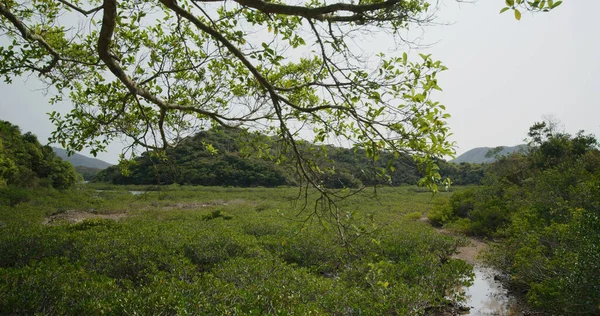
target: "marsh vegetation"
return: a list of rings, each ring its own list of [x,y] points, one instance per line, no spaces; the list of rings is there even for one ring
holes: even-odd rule
[[[231,188],[168,186],[154,187],[85,185],[74,191],[40,189],[26,202],[0,208],[0,310],[11,313],[78,314],[249,314],[253,313],[284,314],[421,314],[442,308],[461,295],[453,292],[457,283],[469,283],[472,266],[451,256],[464,240],[440,234],[419,219],[437,199],[445,199],[450,193],[433,194],[417,187],[387,188],[378,191],[379,200],[358,195],[343,202],[351,213],[345,214],[362,233],[353,237],[352,247],[342,247],[331,226],[302,221],[296,214],[301,211],[303,204],[297,201],[297,188]],[[147,192],[139,195],[130,194],[130,190]]]

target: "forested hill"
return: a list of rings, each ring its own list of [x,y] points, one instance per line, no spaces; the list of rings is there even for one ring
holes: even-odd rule
[[[99,159],[87,157],[83,155],[76,153],[69,157],[65,149],[55,147],[51,147],[55,154],[59,157],[66,161],[70,162],[74,167],[78,167],[78,166],[96,169],[103,169],[107,168],[111,166],[111,164]]]
[[[471,163],[489,163],[493,162],[497,160],[496,156],[504,156],[517,151],[525,150],[527,146],[523,144],[515,146],[509,147],[504,146],[496,147],[480,147],[474,148],[464,153],[450,162],[460,163],[464,162]],[[494,153],[495,150],[499,150]]]
[[[51,187],[63,189],[73,186],[77,178],[75,171],[70,163],[64,161],[57,157],[49,146],[42,146],[38,141],[36,136],[29,132],[22,134],[18,126],[5,121],[0,121],[0,189],[5,190],[8,188],[33,188],[41,186]],[[0,194],[0,201],[5,194]]]
[[[237,130],[227,129],[219,129],[199,133],[182,141],[177,147],[168,149],[166,159],[161,159],[151,152],[145,153],[129,166],[125,176],[116,165],[99,172],[94,181],[118,184],[185,184],[215,186],[263,186],[268,187],[298,184],[298,177],[292,165],[285,163],[277,164],[268,159],[260,158],[255,155],[248,155],[248,143],[253,143],[258,147],[275,140],[265,136],[251,136]],[[335,172],[324,174],[321,180],[326,187],[337,188],[349,187],[354,188],[364,185],[389,184],[388,180],[376,176],[376,168],[387,168],[392,185],[415,184],[422,177],[412,159],[406,155],[394,158],[392,154],[383,153],[377,161],[369,160],[363,151],[331,146],[325,146],[328,158],[314,158],[315,162],[323,169],[334,167]],[[443,177],[450,177],[455,184],[478,184],[483,176],[484,165],[468,164],[450,164],[444,161],[439,161],[440,171]],[[323,146],[303,144],[304,149],[316,151]]]

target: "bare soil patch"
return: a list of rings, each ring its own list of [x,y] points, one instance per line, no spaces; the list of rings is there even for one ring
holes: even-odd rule
[[[182,202],[162,204],[157,202],[151,202],[150,205],[158,208],[162,210],[191,210],[209,207],[220,206],[226,206],[230,205],[245,204],[250,202],[242,199],[235,199],[228,201],[220,200],[206,201],[202,202],[200,201]]]
[[[487,244],[480,240],[476,238],[471,237],[467,237],[469,241],[469,244],[465,246],[457,248],[457,253],[452,256],[452,258],[464,260],[468,263],[473,265],[480,264],[481,261],[478,257],[482,250],[487,249]],[[435,230],[442,234],[449,235],[454,235],[454,233],[442,228],[436,227],[432,225]],[[419,220],[426,223],[430,223],[427,217],[423,217]]]
[[[474,238],[469,238],[469,245],[462,247],[457,248],[457,253],[451,256],[456,259],[461,259],[472,265],[478,264],[480,261],[478,257],[482,250],[486,249],[487,245],[484,242]]]
[[[109,219],[117,221],[126,216],[126,213],[104,214],[98,214],[90,212],[84,211],[72,210],[68,210],[57,214],[50,215],[44,220],[43,224],[48,225],[56,224],[60,222],[79,223],[87,219],[97,219],[95,218],[104,219]]]

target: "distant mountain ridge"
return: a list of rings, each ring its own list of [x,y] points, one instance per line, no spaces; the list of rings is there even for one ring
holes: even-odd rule
[[[492,163],[497,159],[494,157],[486,157],[486,154],[491,150],[498,147],[478,147],[470,150],[464,153],[450,162],[459,163],[465,162],[470,163]],[[501,156],[507,155],[514,152],[522,150],[526,150],[526,145],[524,144],[513,146],[498,146],[504,148],[496,155]]]
[[[96,158],[92,158],[76,153],[72,156],[68,156],[66,150],[61,148],[51,147],[56,155],[64,160],[69,162],[75,167],[81,166],[84,167],[96,169],[105,169],[113,165],[111,164]]]

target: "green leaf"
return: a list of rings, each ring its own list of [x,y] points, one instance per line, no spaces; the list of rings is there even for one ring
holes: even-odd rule
[[[506,5],[510,7],[513,7],[514,5],[514,0],[505,0]]]
[[[500,10],[500,14],[501,14],[510,9],[509,7],[504,7],[504,8]]]
[[[515,13],[513,14],[515,14],[515,18],[518,20],[522,19],[521,18],[521,14],[519,10],[515,9]]]
[[[553,8],[553,9],[559,6],[562,2],[563,1],[559,1],[555,2],[552,6],[551,4],[551,8]]]

